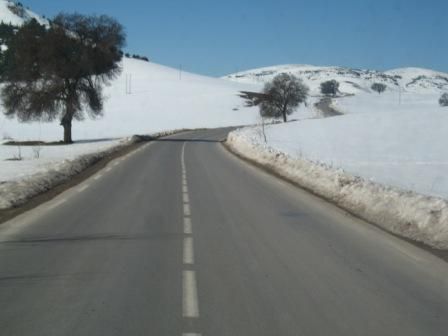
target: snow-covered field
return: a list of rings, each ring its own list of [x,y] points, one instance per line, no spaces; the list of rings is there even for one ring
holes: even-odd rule
[[[121,140],[108,140],[98,140],[81,142],[68,146],[63,145],[51,146],[8,146],[4,145],[0,146],[0,156],[1,160],[0,167],[1,171],[0,180],[0,184],[9,181],[16,181],[36,173],[41,173],[53,169],[59,164],[67,160],[73,160],[82,155],[105,150],[120,144]],[[16,161],[20,156],[23,160]]]
[[[429,195],[448,198],[448,111],[435,106],[432,110],[410,110],[405,113],[390,112],[360,113],[325,119],[314,119],[270,126],[266,128],[268,145],[292,156],[325,163],[335,168],[342,168],[348,172],[366,179]],[[246,129],[246,136],[263,141],[258,128]]]
[[[328,119],[317,119],[272,126],[267,127],[268,145],[289,155],[324,163],[337,169],[341,168],[354,175],[376,182],[433,196],[448,198],[448,151],[446,147],[448,140],[448,108],[443,108],[438,105],[438,99],[445,88],[448,90],[448,75],[429,70],[412,68],[389,71],[385,75],[373,72],[357,71],[355,76],[350,71],[332,67],[287,66],[278,68],[305,75],[304,80],[316,90],[319,82],[327,79],[329,74],[337,74],[336,78],[341,81],[352,76],[356,77],[357,92],[350,90],[356,95],[335,99],[333,105],[346,115]],[[274,67],[243,72],[240,77],[228,76],[233,80],[249,83],[251,78],[256,82],[265,77],[270,78],[278,72]],[[380,80],[391,81],[387,91],[380,96],[369,89],[372,83]],[[257,129],[246,129],[246,136],[262,140]],[[394,78],[400,86],[393,84]]]

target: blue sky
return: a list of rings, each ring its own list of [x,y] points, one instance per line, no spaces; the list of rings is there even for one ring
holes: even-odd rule
[[[446,17],[448,10],[448,1],[444,0],[280,0],[183,0],[179,1],[111,0],[26,0],[22,2],[36,12],[50,17],[61,11],[71,12],[75,11],[85,14],[106,14],[116,17],[126,28],[128,39],[127,51],[148,56],[154,62],[176,67],[182,64],[183,68],[193,72],[216,76],[256,67],[290,63],[324,65],[335,65],[382,70],[408,66],[418,66],[448,72],[448,21]]]

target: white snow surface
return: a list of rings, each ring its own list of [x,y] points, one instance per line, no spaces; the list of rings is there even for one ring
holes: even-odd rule
[[[277,172],[277,173],[358,216],[399,235],[422,242],[436,248],[444,249],[448,248],[448,201],[440,198],[425,196],[419,194],[390,187],[348,174],[342,170],[324,164],[288,154],[263,143],[257,128],[246,128],[231,132],[226,143],[238,154]],[[269,139],[278,134],[274,129],[288,133],[292,129],[297,132],[306,128],[298,129],[293,126],[301,123],[292,123],[288,125],[277,125],[269,127]],[[303,123],[310,127],[310,122]]]
[[[325,119],[313,119],[266,127],[266,132],[269,146],[295,157],[317,161],[336,168],[341,168],[351,174],[372,181],[419,193],[448,199],[448,151],[446,147],[448,140],[448,109],[439,107],[431,100],[421,100],[421,104],[417,103],[393,110],[387,103],[388,97],[372,97],[372,95],[360,95],[339,100],[338,109],[352,114]],[[261,139],[258,128],[245,129],[247,137]]]
[[[41,24],[48,25],[48,21],[39,15],[24,7],[20,7],[16,5],[14,1],[4,0],[0,0],[0,22],[11,24],[17,26],[22,26],[25,22],[30,20],[34,18]]]

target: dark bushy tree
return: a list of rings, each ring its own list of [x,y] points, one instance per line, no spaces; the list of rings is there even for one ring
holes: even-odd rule
[[[380,94],[386,90],[387,86],[385,84],[381,83],[374,83],[373,85],[372,83],[371,89],[375,91],[379,94]]]
[[[287,116],[290,115],[299,104],[306,101],[308,95],[309,89],[300,79],[291,74],[281,73],[275,77],[272,81],[265,84],[263,91],[263,98],[260,102],[260,114],[264,117],[271,117],[278,118],[282,117],[284,122],[287,122]]]
[[[122,57],[121,50],[125,43],[125,36],[123,28],[116,20],[107,16],[85,16],[77,14],[60,14],[52,22],[50,29],[40,25],[34,19],[20,28],[13,39],[6,54],[5,71],[2,76],[5,83],[1,93],[6,116],[16,116],[20,121],[41,120],[51,121],[59,117],[64,130],[64,143],[72,143],[72,119],[80,120],[84,118],[84,109],[92,117],[101,115],[103,107],[102,87],[119,74],[121,70],[119,63]]]
[[[442,94],[439,100],[439,102],[440,106],[445,107],[447,107],[448,105],[448,93],[443,93],[445,94]]]
[[[339,82],[335,80],[331,80],[323,82],[320,85],[321,93],[325,95],[330,95],[335,96],[339,91]]]

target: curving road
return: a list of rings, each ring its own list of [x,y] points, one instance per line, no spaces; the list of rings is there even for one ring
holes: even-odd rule
[[[392,335],[448,335],[448,265],[436,257],[355,218],[319,199],[239,160],[226,151],[218,141],[226,136],[227,128],[179,134],[144,146],[139,151],[110,163],[107,167],[89,179],[38,208],[0,226],[0,335],[10,336],[93,335],[227,335],[231,336],[298,335]]]

